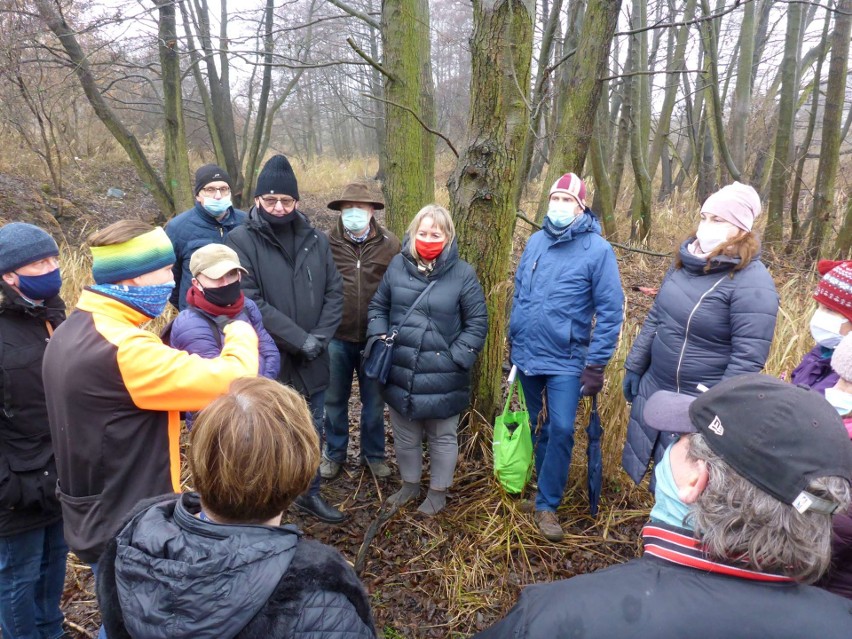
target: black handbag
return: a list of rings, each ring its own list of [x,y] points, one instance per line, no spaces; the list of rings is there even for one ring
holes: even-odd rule
[[[365,376],[376,380],[382,384],[386,383],[389,375],[392,363],[394,342],[399,330],[408,319],[411,314],[435,283],[431,281],[411,306],[397,327],[393,328],[385,338],[378,336],[373,336],[368,339],[362,355],[362,369]]]

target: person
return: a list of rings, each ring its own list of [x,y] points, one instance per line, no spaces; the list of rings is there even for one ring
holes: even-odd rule
[[[135,220],[122,220],[92,234],[87,240],[92,253],[92,273],[95,284],[84,289],[72,314],[55,332],[45,352],[43,370],[47,407],[58,472],[57,494],[62,505],[65,538],[69,546],[81,560],[95,567],[101,552],[127,514],[142,499],[180,489],[180,411],[198,411],[227,390],[232,379],[258,374],[258,345],[256,332],[248,323],[224,317],[224,343],[220,357],[207,360],[166,346],[157,335],[139,327],[164,312],[174,285],[172,267],[176,257],[164,229]]]
[[[542,230],[533,234],[528,241],[515,274],[515,287],[509,327],[510,359],[517,368],[533,427],[541,421],[540,430],[534,432],[535,464],[538,485],[534,505],[526,503],[523,507],[534,508],[536,522],[541,533],[547,540],[560,541],[564,534],[556,514],[562,500],[571,461],[574,439],[574,423],[580,395],[593,396],[603,389],[605,368],[613,354],[622,324],[623,295],[617,263],[612,246],[602,237],[599,222],[586,204],[586,186],[576,174],[567,173],[554,182],[550,190],[549,206]],[[547,408],[543,416],[544,397]]]
[[[233,185],[229,176],[225,170],[214,164],[207,164],[200,167],[195,173],[195,203],[194,207],[172,218],[165,227],[166,232],[173,245],[176,256],[175,264],[173,268],[175,287],[170,298],[171,305],[181,311],[188,307],[186,295],[192,284],[190,264],[192,256],[197,249],[211,243],[223,244],[228,234],[246,220],[246,213],[233,207],[231,196]]]
[[[305,215],[298,210],[299,193],[297,179],[287,157],[276,154],[266,162],[258,177],[254,205],[249,211],[246,223],[232,232],[225,242],[234,249],[249,273],[242,278],[241,286],[247,297],[255,301],[262,314],[264,326],[276,342],[281,355],[280,381],[302,393],[311,409],[321,442],[325,397],[330,378],[328,346],[342,319],[343,299],[342,281],[335,265],[326,235],[313,227]],[[320,494],[320,477],[318,473],[306,494],[295,500],[294,505],[302,511],[326,523],[340,524],[347,515],[325,501]]]
[[[673,266],[665,276],[655,300],[625,361],[624,396],[632,405],[622,457],[623,468],[637,485],[641,482],[652,459],[658,464],[673,437],[649,427],[642,418],[645,401],[656,391],[665,390],[694,396],[700,394],[699,385],[710,387],[725,379],[745,373],[761,371],[765,365],[774,333],[779,300],[772,277],[760,259],[760,242],[752,226],[761,209],[759,196],[751,186],[735,182],[711,195],[702,205],[698,229],[679,246]]]
[[[432,203],[422,208],[414,217],[405,234],[401,253],[393,258],[369,306],[367,336],[385,337],[396,332],[390,372],[382,392],[389,409],[394,438],[394,447],[402,481],[402,488],[387,499],[391,505],[402,505],[419,496],[423,457],[422,443],[425,435],[430,457],[430,481],[428,494],[417,510],[427,515],[435,515],[445,507],[447,491],[452,484],[458,453],[457,429],[461,411],[468,407],[470,396],[470,371],[484,345],[488,324],[484,295],[473,267],[459,257],[454,225],[449,212],[441,206]],[[414,309],[402,327],[401,321],[428,286],[432,287]]]
[[[3,399],[0,414],[0,627],[3,637],[27,639],[53,639],[63,636],[63,614],[59,605],[64,586],[67,549],[64,539],[60,505],[55,495],[57,474],[48,420],[42,376],[42,359],[51,334],[65,319],[65,305],[59,294],[62,282],[59,268],[57,244],[47,232],[31,224],[13,222],[0,227],[0,393]]]
[[[158,497],[141,503],[108,545],[98,569],[97,595],[107,635],[112,639],[121,637],[219,639],[272,639],[298,637],[364,639],[376,637],[368,597],[351,566],[332,547],[306,539],[294,525],[282,525],[283,515],[294,498],[305,491],[315,475],[320,455],[318,438],[306,402],[297,392],[267,378],[237,379],[227,393],[202,410],[190,435],[188,463],[195,492]]]
[[[810,321],[810,332],[816,344],[810,352],[805,355],[800,363],[794,370],[791,378],[794,383],[806,386],[822,394],[827,389],[836,385],[838,377],[831,367],[831,360],[833,351],[844,336],[852,331],[852,261],[835,261],[821,260],[817,265],[818,271],[822,277],[813,296],[818,305]]]
[[[259,345],[259,375],[273,379],[277,378],[280,367],[280,354],[274,340],[264,328],[260,311],[252,300],[246,298],[240,287],[241,274],[248,272],[239,264],[239,259],[233,249],[219,243],[212,243],[197,249],[190,260],[191,286],[187,292],[188,307],[179,313],[171,325],[169,333],[169,344],[174,348],[209,359],[220,356],[223,345],[223,333],[216,320],[217,316],[248,321],[257,333]],[[194,413],[186,413],[186,425],[190,429],[194,418]]]
[[[846,639],[852,626],[851,602],[811,585],[827,570],[830,558],[831,513],[849,508],[852,471],[852,447],[836,411],[817,394],[766,375],[751,373],[726,379],[698,397],[658,390],[645,405],[645,421],[652,427],[682,435],[655,468],[658,489],[650,523],[643,528],[644,553],[640,558],[589,574],[524,589],[517,604],[502,621],[474,636],[478,639],[529,637],[604,639],[623,636],[639,639],[747,639],[752,637]]]
[[[366,345],[367,308],[391,260],[400,250],[400,243],[394,234],[379,225],[374,216],[375,211],[383,209],[385,204],[371,195],[367,186],[361,183],[352,183],[345,186],[340,198],[329,203],[327,208],[340,212],[337,222],[327,235],[334,260],[343,282],[343,319],[328,347],[330,359],[330,380],[326,395],[325,449],[319,470],[323,478],[330,479],[337,475],[346,459],[349,437],[348,405],[351,392],[353,372],[357,374],[361,402],[360,421],[361,459],[377,477],[389,477],[392,471],[385,463],[384,403],[378,382],[361,374],[362,354]]]
[[[835,514],[833,520],[831,568],[819,584],[823,588],[852,600],[852,509],[844,513]],[[843,420],[848,435],[852,440],[852,333],[848,333],[838,344],[831,357],[831,366],[838,379],[834,386],[825,389],[824,394],[825,398],[835,409]]]

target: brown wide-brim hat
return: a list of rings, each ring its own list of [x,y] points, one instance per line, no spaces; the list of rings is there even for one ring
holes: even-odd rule
[[[362,183],[351,183],[345,186],[339,199],[330,202],[327,206],[330,209],[340,211],[342,203],[347,202],[363,203],[372,205],[374,209],[379,210],[384,209],[384,203],[372,195],[368,186]]]

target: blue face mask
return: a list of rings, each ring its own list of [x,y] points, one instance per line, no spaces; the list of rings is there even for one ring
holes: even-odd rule
[[[655,469],[655,504],[650,514],[650,518],[677,527],[691,529],[691,522],[683,523],[690,512],[690,507],[680,500],[671,465],[670,454],[673,444],[666,449],[662,459]]]
[[[547,216],[553,224],[559,227],[565,227],[571,224],[576,218],[577,209],[576,204],[564,202],[550,201]]]
[[[207,212],[217,217],[227,211],[232,205],[231,197],[224,197],[217,199],[205,196],[203,206]]]
[[[176,283],[172,281],[161,285],[137,286],[131,286],[111,284],[94,285],[90,287],[93,291],[98,291],[123,302],[141,312],[152,319],[157,317],[163,313]]]
[[[348,207],[342,210],[341,217],[343,225],[347,230],[353,233],[361,232],[369,225],[370,217],[370,212],[361,208],[355,207]]]
[[[19,281],[18,288],[23,296],[31,300],[44,300],[49,299],[59,294],[62,283],[60,271],[58,268],[50,272],[35,276],[28,276],[17,274]]]

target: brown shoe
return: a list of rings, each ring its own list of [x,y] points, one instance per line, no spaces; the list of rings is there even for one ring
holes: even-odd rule
[[[536,511],[535,518],[536,522],[541,533],[547,540],[556,542],[561,541],[564,537],[564,533],[559,523],[555,513],[551,511]]]

